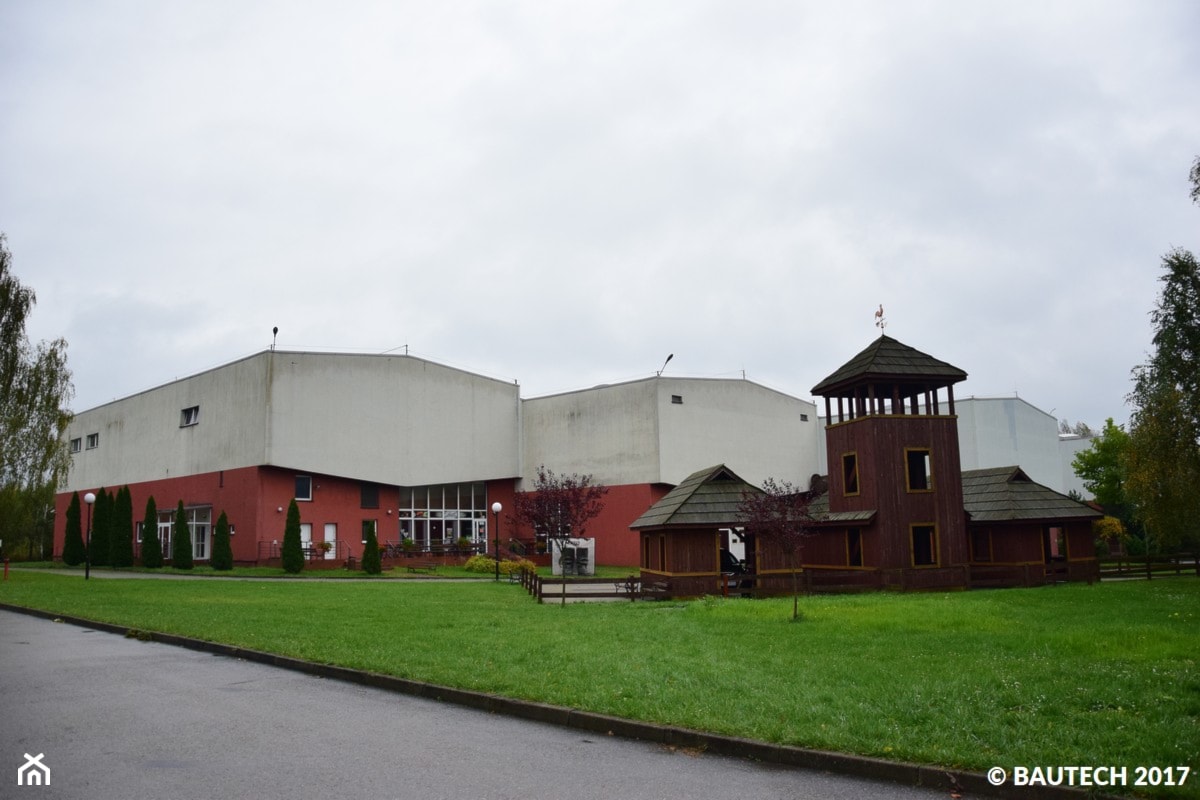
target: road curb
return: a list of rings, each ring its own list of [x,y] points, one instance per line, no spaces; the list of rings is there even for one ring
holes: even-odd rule
[[[116,634],[277,667],[309,675],[346,682],[558,726],[629,739],[653,742],[664,746],[786,766],[854,776],[969,795],[1036,800],[1078,800],[1085,797],[1100,800],[1127,800],[1118,796],[1054,786],[1014,787],[1009,785],[993,786],[985,774],[834,752],[795,747],[600,714],[575,709],[451,687],[333,665],[317,663],[256,650],[172,634],[147,631],[0,602],[0,609]]]

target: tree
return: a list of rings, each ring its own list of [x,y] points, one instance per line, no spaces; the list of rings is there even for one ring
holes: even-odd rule
[[[141,528],[141,555],[142,565],[147,568],[155,569],[163,567],[163,555],[162,546],[158,532],[158,514],[154,497],[150,496],[147,501]]]
[[[739,518],[747,534],[752,534],[758,539],[763,550],[774,549],[785,556],[792,575],[793,597],[793,622],[800,619],[798,604],[799,590],[797,570],[798,564],[797,557],[802,548],[804,539],[812,533],[814,520],[810,511],[811,493],[801,491],[789,482],[766,478],[760,492],[745,492],[739,505]]]
[[[70,457],[63,435],[71,418],[66,406],[72,395],[71,375],[66,363],[66,342],[62,339],[31,345],[25,333],[26,320],[37,300],[33,290],[22,285],[11,271],[12,258],[4,234],[0,234],[0,488],[7,490],[0,494],[0,528],[12,542],[35,536],[39,519],[45,518],[45,499],[66,475]]]
[[[193,543],[185,509],[181,499],[177,505],[172,532],[172,568],[190,570],[194,567],[193,552]]]
[[[214,533],[210,565],[214,570],[223,571],[231,570],[233,566],[233,559],[231,546],[229,525],[226,514],[223,510],[218,519]]]
[[[74,492],[66,512],[65,537],[62,558],[63,562],[70,566],[76,566],[84,562],[86,553],[81,521],[81,502],[78,492]]]
[[[113,567],[122,568],[132,566],[134,562],[133,551],[133,514],[131,493],[127,484],[116,492],[111,511],[112,521],[110,527],[110,562]]]
[[[304,556],[301,538],[301,524],[299,508],[294,498],[289,505],[286,519],[281,556],[282,567],[287,572],[293,574],[301,572],[304,567]]]
[[[380,553],[374,524],[368,524],[363,526],[366,538],[362,558],[362,568],[365,573],[376,575],[381,574],[382,568]]]
[[[1192,252],[1176,248],[1163,257],[1162,290],[1151,313],[1154,351],[1147,363],[1134,368],[1134,389],[1128,398],[1133,407],[1127,463],[1126,490],[1145,529],[1148,542],[1160,548],[1172,549],[1197,538],[1197,521],[1200,517],[1200,494],[1194,490],[1200,474],[1200,266]]]
[[[1200,205],[1200,155],[1194,161],[1189,176],[1192,187],[1190,195],[1194,203]]]
[[[1081,480],[1093,499],[1108,511],[1128,524],[1131,517],[1131,510],[1125,490],[1126,474],[1126,459],[1129,447],[1129,434],[1110,417],[1106,421],[1101,433],[1092,439],[1090,448],[1077,452],[1072,462],[1073,471]]]
[[[603,498],[608,488],[594,483],[591,474],[557,474],[543,465],[539,465],[532,490],[517,492],[514,498],[514,509],[509,518],[513,525],[525,525],[532,528],[537,538],[546,538],[551,553],[557,550],[561,555],[566,539],[585,537],[587,524],[603,511]],[[562,601],[565,605],[565,579],[562,586]]]
[[[90,563],[92,567],[110,565],[110,543],[112,496],[102,487],[95,492],[95,500],[92,510],[92,528],[88,548]]]

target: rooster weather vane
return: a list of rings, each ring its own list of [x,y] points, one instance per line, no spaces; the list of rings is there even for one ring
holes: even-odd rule
[[[887,321],[884,315],[884,310],[882,304],[880,304],[878,310],[874,313],[875,321],[874,325],[881,330],[881,335],[887,325]]]

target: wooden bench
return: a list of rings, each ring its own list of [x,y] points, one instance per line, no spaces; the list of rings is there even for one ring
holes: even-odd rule
[[[440,563],[432,560],[410,560],[405,562],[405,566],[408,572],[415,573],[430,573],[435,572]]]

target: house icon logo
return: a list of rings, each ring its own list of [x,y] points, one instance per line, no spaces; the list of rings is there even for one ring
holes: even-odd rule
[[[50,769],[41,762],[45,753],[40,753],[36,756],[25,753],[26,763],[17,770],[17,786],[50,786]]]

